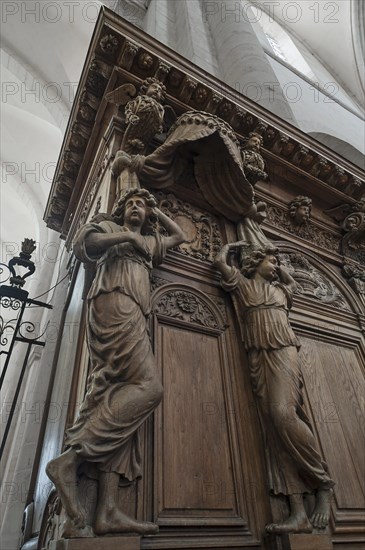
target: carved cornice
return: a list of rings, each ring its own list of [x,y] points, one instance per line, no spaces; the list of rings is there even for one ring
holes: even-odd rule
[[[79,85],[59,159],[44,218],[49,227],[61,232],[63,238],[67,234],[75,205],[85,182],[83,168],[96,142],[100,142],[100,124],[106,108],[105,92],[113,89],[118,78],[118,84],[130,82],[138,84],[151,75],[163,79],[167,89],[167,102],[179,106],[180,112],[196,109],[215,114],[231,125],[240,141],[252,131],[260,132],[264,143],[262,153],[280,161],[284,161],[326,188],[330,194],[332,189],[337,190],[337,194],[343,194],[343,202],[360,199],[365,191],[365,177],[361,170],[287,123],[279,120],[272,114],[190,63],[137,28],[128,24],[111,11],[104,8],[100,14]],[[70,202],[72,193],[74,200]]]

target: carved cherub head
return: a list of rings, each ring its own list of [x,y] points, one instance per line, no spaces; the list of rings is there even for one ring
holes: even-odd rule
[[[259,152],[263,144],[263,139],[261,135],[256,132],[251,132],[248,139],[243,148],[246,149],[255,150],[253,151]]]
[[[145,215],[140,233],[145,234],[151,232],[153,228],[153,224],[158,220],[153,211],[153,210],[157,205],[155,197],[145,189],[132,188],[125,192],[118,201],[118,202],[113,212],[114,221],[120,225],[124,225],[126,206],[129,200],[134,197],[138,197],[143,200],[145,207]]]
[[[298,225],[302,225],[305,223],[307,223],[310,218],[311,214],[311,210],[312,200],[308,197],[299,195],[289,204],[289,214],[293,221]]]
[[[140,89],[140,95],[146,95],[154,99],[160,103],[164,101],[166,93],[166,88],[162,82],[157,79],[153,77],[150,77],[142,82]]]
[[[275,258],[276,265],[279,265],[278,249],[272,246],[267,246],[267,247],[254,250],[245,257],[244,257],[241,269],[243,275],[248,278],[253,278],[258,268],[262,265],[266,275],[267,270],[267,278],[275,279],[274,273],[269,274],[267,269],[272,268],[268,265],[263,265],[263,263],[271,258]]]

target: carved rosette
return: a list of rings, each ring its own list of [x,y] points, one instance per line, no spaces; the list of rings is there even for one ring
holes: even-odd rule
[[[172,194],[165,194],[162,192],[154,192],[158,203],[158,207],[171,218],[183,229],[187,237],[187,241],[177,247],[178,251],[186,255],[205,261],[212,262],[216,255],[223,245],[222,239],[217,220],[212,214],[198,209],[190,204],[177,198]]]
[[[335,285],[322,273],[311,264],[308,260],[298,253],[280,254],[280,260],[297,283],[298,287],[296,293],[319,301],[324,304],[333,306],[339,309],[350,311],[351,309],[344,297]]]
[[[158,298],[153,308],[153,313],[157,315],[162,315],[182,321],[187,323],[191,323],[212,329],[222,330],[224,328],[211,306],[204,300],[202,296],[184,289],[173,289],[165,292]]]
[[[283,229],[288,232],[301,238],[311,242],[321,247],[336,253],[340,253],[340,236],[328,231],[323,230],[308,223],[301,225],[294,225],[288,215],[287,211],[279,207],[273,206],[268,207],[268,213],[267,222],[271,225],[278,228]]]

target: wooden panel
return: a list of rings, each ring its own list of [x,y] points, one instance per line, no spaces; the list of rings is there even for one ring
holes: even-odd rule
[[[213,510],[220,515],[226,511],[231,515],[237,513],[233,487],[232,468],[225,418],[221,418],[217,423],[216,410],[224,411],[224,401],[218,338],[167,326],[161,328],[161,346],[163,361],[163,383],[167,390],[163,404],[164,425],[163,430],[164,475],[163,486],[163,509],[188,509],[208,513]]]
[[[364,420],[362,411],[364,390],[364,383],[360,355],[356,350],[306,338],[301,338],[302,348],[300,354],[306,386],[306,391],[321,446],[329,467],[330,473],[336,482],[335,491],[335,518],[342,523],[351,522],[352,530],[356,530],[355,524],[358,523],[360,528],[365,506],[364,476],[365,470],[364,458],[365,454]]]
[[[160,324],[158,331],[158,351],[163,383],[166,390],[160,414],[160,479],[157,514],[160,520],[165,516],[181,516],[198,518],[191,523],[202,524],[202,518],[212,518],[212,524],[245,524],[239,514],[233,476],[232,451],[228,435],[226,414],[220,414],[217,421],[217,411],[225,411],[226,403],[222,373],[222,353],[219,336],[206,334],[177,327]]]

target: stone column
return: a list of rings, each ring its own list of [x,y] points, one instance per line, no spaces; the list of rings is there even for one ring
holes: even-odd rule
[[[223,2],[218,1],[202,0],[202,16],[209,26],[217,54],[220,72],[224,81],[230,86],[288,122],[296,125],[294,116],[282,92],[280,84],[270,64],[255,32],[253,26],[257,20],[257,10],[252,11],[250,2],[246,0],[227,0]]]

